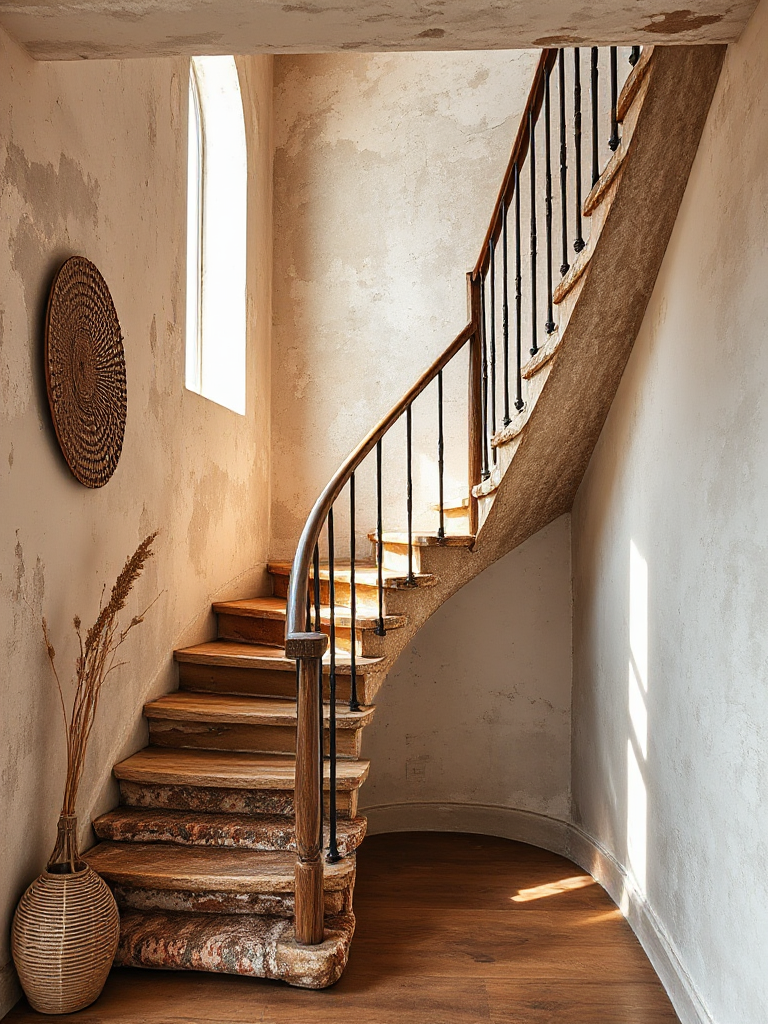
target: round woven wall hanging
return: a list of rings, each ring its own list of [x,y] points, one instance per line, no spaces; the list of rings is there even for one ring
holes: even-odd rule
[[[48,300],[45,331],[45,365],[47,392],[55,431],[64,456],[74,476],[87,487],[96,488],[105,485],[115,471],[122,450],[127,410],[126,374],[123,342],[117,314],[106,282],[94,264],[82,257],[72,257],[63,264],[55,277]]]

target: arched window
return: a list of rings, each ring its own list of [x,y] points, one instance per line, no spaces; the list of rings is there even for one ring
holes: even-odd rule
[[[246,334],[247,183],[247,155],[243,109],[236,64],[232,56],[192,57],[190,69],[188,141],[186,388],[239,413],[245,414]]]

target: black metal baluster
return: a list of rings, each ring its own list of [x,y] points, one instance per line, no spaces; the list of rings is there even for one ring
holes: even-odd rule
[[[323,824],[325,816],[324,803],[324,789],[323,785],[324,773],[324,718],[323,711],[324,705],[323,682],[323,665],[321,660],[318,664],[318,678],[319,700],[320,713],[318,717],[319,721],[319,750],[320,770],[319,777],[321,781],[319,796],[319,844],[321,851],[323,847]]]
[[[547,290],[547,319],[545,325],[545,330],[548,335],[554,332],[555,326],[553,318],[552,249],[552,193],[550,121],[551,115],[550,79],[551,69],[547,69],[545,79],[545,216],[546,238],[546,268]]]
[[[444,508],[444,435],[443,412],[443,373],[441,369],[438,373],[438,473],[439,495],[439,519],[438,538],[442,541],[445,537]]]
[[[316,543],[313,553],[313,588],[314,610],[314,631],[319,634],[322,630],[321,613],[321,590],[319,552],[319,547]],[[322,710],[323,706],[323,669],[321,661],[319,669],[319,700],[321,711],[319,725],[320,778],[323,779],[324,747],[324,730]],[[324,813],[322,784],[321,786],[320,799],[320,834],[322,847],[322,825]]]
[[[382,490],[382,441],[378,440],[376,449],[377,469],[377,581],[378,603],[378,620],[374,631],[375,635],[382,637],[386,635],[386,631],[384,627],[383,596],[383,513]]]
[[[592,187],[596,184],[599,178],[598,114],[598,63],[599,51],[598,47],[591,47],[591,137],[592,159]]]
[[[580,51],[577,46],[574,50],[574,137],[575,159],[575,227],[576,235],[573,245],[574,251],[578,253],[584,249],[585,244],[582,233],[582,124],[580,62]]]
[[[495,246],[492,237],[489,243],[489,268],[490,290],[490,350],[489,354],[490,362],[490,397],[491,419],[491,438],[496,434],[496,350],[495,327],[496,317],[495,294]],[[496,449],[492,447],[492,457],[495,465],[497,457]]]
[[[640,58],[641,50],[641,46],[632,46],[630,55],[628,59],[631,66],[635,66]]]
[[[319,558],[319,548],[316,543],[314,550],[313,557],[313,577],[314,605],[315,617],[314,630],[317,634],[321,632],[321,588]]]
[[[361,706],[357,694],[356,639],[356,567],[355,476],[354,471],[350,477],[349,485],[350,507],[350,677],[350,698],[349,705],[350,711],[359,711]]]
[[[515,256],[516,260],[515,273],[516,339],[516,393],[515,406],[518,412],[525,406],[522,397],[522,324],[521,320],[522,312],[522,278],[521,255],[521,223],[519,166],[516,162],[514,169],[515,219]]]
[[[502,257],[503,261],[502,294],[502,316],[503,348],[504,426],[508,425],[510,421],[509,368],[509,333],[508,300],[508,237],[507,220],[508,212],[506,198],[502,199]]]
[[[608,145],[611,151],[615,151],[618,147],[620,142],[618,128],[617,110],[618,94],[618,69],[617,62],[618,58],[617,47],[610,47],[610,83],[611,105],[610,111],[611,125],[611,133]]]
[[[412,587],[417,586],[413,570],[413,530],[412,526],[413,514],[413,492],[412,469],[412,408],[410,404],[406,410],[406,438],[407,460],[407,524],[408,546],[408,569],[406,581],[406,585]]]
[[[565,82],[565,51],[562,47],[558,53],[560,132],[560,189],[562,241],[562,260],[560,268],[561,276],[566,274],[569,269],[568,254],[567,194],[567,154]]]
[[[531,272],[531,342],[530,355],[534,356],[538,352],[537,339],[537,237],[535,176],[536,172],[535,149],[535,123],[532,110],[528,116],[529,135],[530,196],[530,250]]]
[[[327,861],[334,862],[341,860],[337,845],[336,767],[336,658],[334,548],[333,507],[330,507],[327,522],[329,558],[329,584],[330,630],[329,645],[330,653],[329,700],[329,843]]]
[[[482,460],[481,477],[483,481],[490,477],[488,450],[488,370],[486,314],[485,303],[485,289],[486,279],[481,274],[480,285],[481,327],[481,357],[482,363],[481,380],[482,384],[481,393],[482,437]]]

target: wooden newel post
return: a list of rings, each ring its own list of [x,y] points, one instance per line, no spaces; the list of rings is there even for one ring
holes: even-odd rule
[[[298,674],[296,764],[294,799],[297,854],[295,870],[295,935],[297,943],[309,945],[322,943],[324,935],[324,899],[321,813],[323,794],[322,766],[320,745],[322,708],[321,689],[322,658],[329,640],[323,633],[293,633],[286,640],[286,655],[297,660]]]
[[[467,276],[469,318],[475,329],[469,343],[470,348],[468,386],[468,466],[469,488],[469,532],[476,535],[478,528],[478,503],[472,489],[481,482],[482,468],[482,354],[480,330],[481,304],[480,292],[481,284],[481,276],[470,273]]]

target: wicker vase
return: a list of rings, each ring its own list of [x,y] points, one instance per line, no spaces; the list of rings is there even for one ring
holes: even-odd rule
[[[101,994],[116,951],[119,935],[119,914],[114,898],[106,883],[79,858],[77,846],[77,819],[73,816],[63,816],[59,819],[57,844],[47,868],[30,886],[21,898],[14,917],[12,929],[12,955],[24,991],[31,1006],[37,1011],[52,1014],[72,1013],[89,1005]]]

